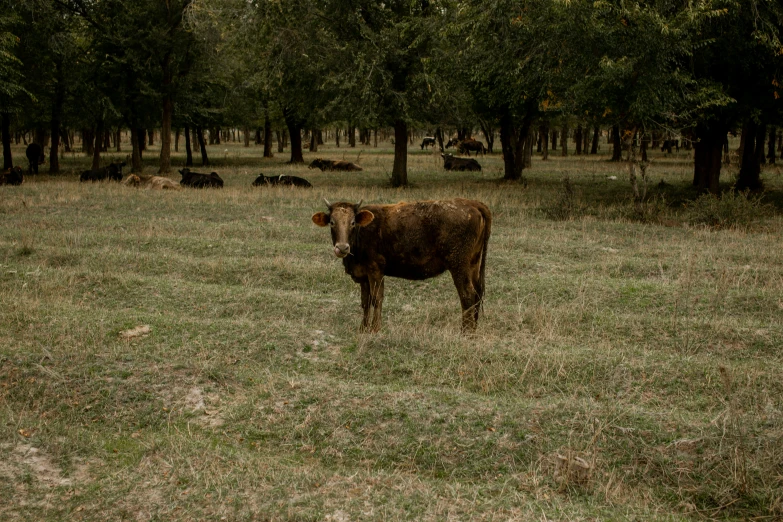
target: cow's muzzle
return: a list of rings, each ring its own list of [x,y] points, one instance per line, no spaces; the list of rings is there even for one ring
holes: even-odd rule
[[[333,250],[336,257],[343,258],[350,254],[350,245],[346,243],[336,243]]]

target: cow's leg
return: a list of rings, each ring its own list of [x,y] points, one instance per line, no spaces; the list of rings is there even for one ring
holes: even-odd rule
[[[473,282],[472,271],[470,268],[451,270],[451,274],[460,299],[462,310],[462,332],[474,331],[476,328],[480,301]]]
[[[376,332],[380,330],[381,326],[381,321],[382,307],[384,296],[384,282],[382,274],[368,276],[370,292],[370,305],[374,308],[372,322],[370,326],[371,331]]]
[[[371,306],[370,289],[369,279],[365,278],[359,282],[361,287],[361,303],[363,311],[363,318],[360,330],[365,331],[369,330],[370,326],[370,310]]]

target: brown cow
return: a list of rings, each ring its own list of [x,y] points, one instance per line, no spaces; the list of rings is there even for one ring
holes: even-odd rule
[[[157,176],[140,176],[135,174],[131,174],[121,182],[128,186],[157,190],[180,190],[181,188],[180,183],[169,178]]]
[[[480,152],[483,156],[486,152],[486,149],[481,141],[478,141],[472,138],[468,138],[456,144],[458,152],[461,154],[466,154],[470,157],[470,151],[475,151],[477,156]]]
[[[361,287],[361,300],[363,311],[362,330],[380,330],[385,276],[416,280],[432,278],[448,270],[451,274],[462,304],[462,331],[475,329],[484,292],[487,248],[491,227],[491,212],[482,202],[463,199],[449,200],[362,206],[346,202],[327,204],[329,212],[318,212],[312,216],[313,223],[323,227],[331,225],[333,253],[342,260],[345,270]]]

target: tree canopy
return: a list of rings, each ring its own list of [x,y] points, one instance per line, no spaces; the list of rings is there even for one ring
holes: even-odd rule
[[[528,167],[532,136],[538,126],[556,120],[581,126],[614,126],[627,134],[675,133],[696,144],[694,184],[702,189],[718,190],[721,152],[727,133],[742,129],[744,137],[759,143],[767,127],[781,123],[781,106],[783,5],[774,0],[630,1],[620,0],[397,0],[382,3],[366,1],[156,0],[33,0],[21,4],[5,0],[0,20],[0,109],[9,129],[37,130],[55,149],[49,169],[58,171],[56,150],[63,128],[87,130],[91,137],[121,127],[132,130],[134,167],[139,169],[145,129],[161,128],[160,172],[169,171],[172,126],[205,129],[228,125],[247,129],[285,126],[291,141],[291,162],[302,162],[301,134],[331,125],[366,128],[394,128],[397,146],[391,184],[398,186],[407,184],[405,139],[411,127],[466,129],[463,136],[479,125],[489,139],[499,127],[506,179],[517,180]],[[743,187],[758,188],[758,168],[749,155],[739,179]]]

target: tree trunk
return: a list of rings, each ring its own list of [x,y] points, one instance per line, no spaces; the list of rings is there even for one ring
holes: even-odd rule
[[[186,167],[190,167],[193,166],[193,162],[191,140],[191,130],[189,125],[185,125],[184,128],[185,145],[186,155]]]
[[[503,154],[504,166],[504,180],[518,181],[522,179],[522,172],[524,168],[525,154],[525,148],[529,132],[530,124],[529,120],[524,120],[521,126],[517,127],[514,123],[510,114],[504,113],[500,120],[500,135]]]
[[[278,152],[279,153],[285,152],[284,151],[284,134],[282,134],[286,131],[282,131],[278,130],[279,131],[276,131],[277,136]]]
[[[720,128],[709,128],[703,124],[698,124],[694,132],[695,136],[694,173],[693,185],[700,190],[708,190],[713,193],[718,193],[721,165],[722,150],[727,130]]]
[[[97,123],[95,134],[95,141],[93,149],[92,166],[91,165],[92,170],[98,170],[100,166],[101,139],[102,139],[104,132],[104,123],[103,119],[99,119]]]
[[[408,131],[407,124],[404,120],[400,119],[395,121],[394,125],[395,135],[395,151],[391,183],[392,187],[400,187],[407,186],[407,159]]]
[[[578,125],[574,135],[576,150],[576,155],[582,155],[582,144],[583,140],[582,137],[583,133],[582,124]]]
[[[582,154],[587,155],[588,153],[588,149],[590,142],[590,138],[589,127],[585,126],[583,133],[583,143]]]
[[[568,156],[568,137],[569,129],[567,123],[562,125],[561,148],[561,156]]]
[[[621,161],[622,157],[622,148],[619,125],[613,125],[611,131],[611,136],[613,147],[613,153],[611,159],[612,162],[616,162]]]
[[[540,131],[541,140],[542,144],[542,161],[548,160],[549,150],[549,126],[548,122],[541,126]]]
[[[71,138],[67,130],[62,128],[61,129],[61,139],[65,149],[64,150],[66,153],[71,152]]]
[[[761,141],[763,150],[764,133],[761,133],[761,127],[750,119],[743,126],[742,132],[743,152],[741,159],[741,166],[736,185],[737,190],[757,190],[761,188],[760,173],[761,169],[759,159],[757,142]]]
[[[181,132],[181,130],[178,126],[175,130],[174,147],[174,151],[177,152],[179,151],[179,144]]]
[[[442,153],[445,149],[444,150],[443,137],[443,133],[442,129],[440,127],[436,128],[435,137],[437,141],[439,148],[439,149]]]
[[[297,120],[295,115],[288,110],[284,110],[284,118],[289,132],[291,147],[291,153],[289,163],[294,164],[304,162],[302,150],[302,139],[301,132],[302,124]]]
[[[648,134],[642,130],[641,133],[641,144],[640,149],[642,162],[648,162],[648,157],[647,153],[648,147],[648,143],[650,142],[650,138]]]
[[[144,131],[138,128],[134,125],[131,125],[131,143],[132,149],[131,172],[134,173],[138,173],[142,172],[142,145],[144,141]]]
[[[529,132],[527,138],[525,142],[525,148],[523,164],[523,169],[530,168],[532,167],[532,156],[534,144],[534,133]]]
[[[209,161],[207,153],[206,145],[204,137],[203,130],[200,126],[196,126],[196,132],[198,143],[200,150],[202,162],[202,166],[206,166],[209,165]]]
[[[768,147],[767,158],[769,164],[776,164],[776,155],[775,146],[777,137],[776,136],[776,127],[772,126],[769,132]]]
[[[310,136],[310,141],[309,148],[310,152],[317,152],[318,150],[318,133],[317,129],[311,129]]]
[[[551,137],[551,150],[553,151],[557,149],[558,134],[556,130],[552,130]]]
[[[153,146],[154,144],[154,131],[153,129],[149,129],[147,130],[148,138],[148,144],[149,146]]]
[[[595,126],[593,130],[593,134],[591,147],[590,154],[597,154],[598,151],[599,141],[600,130],[598,126]]]
[[[766,163],[766,159],[764,151],[765,139],[767,135],[766,128],[766,124],[760,124],[757,129],[756,136],[756,146],[755,150],[757,158],[759,165],[763,165]]]
[[[121,126],[118,125],[115,136],[115,146],[116,152],[121,152],[122,150],[121,143],[122,137]]]
[[[268,116],[268,111],[265,111],[264,130],[264,145],[263,158],[273,158],[272,145],[272,134],[271,123]]]
[[[13,168],[12,154],[11,149],[10,118],[10,114],[7,112],[3,112],[1,117],[2,119],[2,133],[3,163],[3,170]]]
[[[355,127],[353,126],[349,126],[348,131],[348,136],[349,146],[351,147],[355,147],[356,145],[355,132]],[[406,135],[406,139],[407,141],[407,137]]]
[[[340,146],[340,132],[341,132],[339,127],[337,127],[335,131],[335,139],[336,147],[339,148]]]
[[[165,94],[163,102],[160,157],[158,174],[165,174],[171,172],[171,128],[173,113],[173,102],[170,94]],[[166,85],[166,81],[164,79],[164,89]]]

